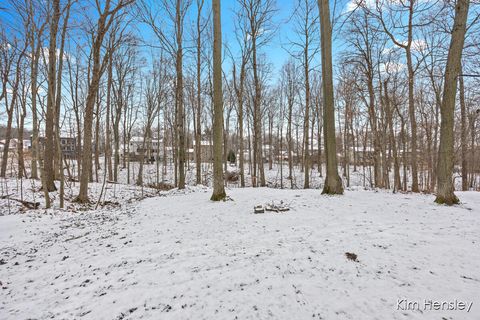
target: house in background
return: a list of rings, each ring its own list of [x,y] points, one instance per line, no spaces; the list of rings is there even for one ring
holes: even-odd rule
[[[135,136],[130,139],[128,144],[128,148],[122,151],[122,156],[129,158],[130,161],[140,161],[143,154],[143,160],[149,162],[162,161],[164,160],[169,161],[173,161],[174,150],[170,145],[164,146],[164,142],[163,139],[152,138],[145,141],[145,147],[143,141],[143,137],[139,136]],[[194,149],[188,147],[185,152],[186,161],[194,161]]]
[[[27,139],[24,139],[23,142],[23,149],[26,150],[31,150],[31,140]]]
[[[130,139],[128,145],[128,149],[124,151],[124,156],[129,156],[131,161],[139,161],[143,153],[144,160],[154,161],[158,158],[163,158],[163,139],[152,138],[148,138],[145,142],[145,147],[144,144],[144,138],[140,136],[135,136]]]
[[[60,137],[60,145],[63,156],[67,159],[76,159],[79,151],[77,147],[77,141],[76,137]],[[38,143],[40,154],[44,154],[43,153],[45,146],[45,137],[39,137]],[[30,145],[32,145],[32,137],[30,137]]]
[[[10,138],[9,149],[11,151],[16,151],[20,140],[16,139],[17,138],[12,138],[11,140]],[[30,140],[23,140],[23,150],[26,150],[24,151],[31,149],[31,144]],[[0,151],[3,151],[5,146],[5,139],[1,139],[3,140],[0,140]]]
[[[11,139],[9,145],[8,149],[11,151],[13,151],[17,149],[17,143],[16,139]],[[5,145],[6,141],[7,140],[4,139],[0,140],[0,151],[3,151],[5,149]]]

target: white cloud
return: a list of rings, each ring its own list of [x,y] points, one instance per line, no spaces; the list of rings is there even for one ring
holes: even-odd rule
[[[375,0],[351,0],[347,3],[346,7],[346,11],[349,12],[351,12],[358,8],[359,7],[366,5],[368,7],[372,5],[373,5]],[[367,3],[367,2],[371,2],[372,3]]]
[[[49,55],[49,48],[47,47],[43,47],[42,49],[46,60],[48,61]],[[65,60],[69,58],[72,58],[68,53],[64,51],[63,55],[63,59]],[[56,51],[56,56],[57,60],[59,59],[60,55],[60,49],[57,48]]]
[[[405,69],[405,64],[397,62],[388,62],[386,63],[382,63],[380,66],[380,72],[384,74],[388,73],[389,74],[399,73]]]
[[[419,52],[425,49],[427,46],[425,41],[420,39],[414,39],[416,40],[412,40],[412,42],[411,46],[413,51],[415,51]]]
[[[6,50],[4,49],[8,50],[12,47],[11,46],[8,42],[4,42],[0,44],[0,49]]]

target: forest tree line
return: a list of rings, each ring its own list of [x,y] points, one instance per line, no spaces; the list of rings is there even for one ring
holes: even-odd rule
[[[142,136],[144,151],[153,140],[163,141],[163,153],[172,152],[174,187],[186,188],[186,171],[191,167],[186,153],[193,147],[196,184],[207,183],[201,141],[211,140],[214,151],[214,185],[223,187],[229,151],[237,155],[239,186],[267,186],[266,170],[279,170],[291,183],[279,187],[309,188],[313,169],[325,176],[324,193],[340,193],[349,186],[351,173],[360,170],[371,179],[363,183],[371,187],[416,192],[436,192],[439,202],[454,203],[459,201],[453,194],[456,180],[461,179],[460,190],[480,189],[480,167],[479,129],[480,117],[480,56],[479,3],[474,1],[355,0],[345,3],[308,0],[296,0],[286,18],[279,19],[279,5],[273,0],[233,0],[229,16],[222,16],[222,20],[233,19],[234,34],[222,39],[219,1],[191,0],[94,0],[9,0],[0,9],[0,68],[1,73],[0,110],[5,127],[0,176],[7,177],[11,171],[19,178],[39,179],[47,202],[48,193],[57,189],[56,181],[62,194],[65,179],[77,179],[80,185],[77,201],[88,202],[88,183],[104,180],[118,182],[121,169],[128,169],[128,183],[144,184],[143,158],[134,177],[130,172],[129,146],[132,136]],[[61,136],[75,137],[77,148],[74,171],[61,152]],[[288,58],[280,67],[272,62],[270,45],[279,41]],[[156,184],[160,183],[167,169],[167,157],[156,157]],[[22,140],[24,130],[31,131],[31,149],[25,152]],[[303,185],[294,184],[294,170],[302,172]],[[19,137],[13,162],[9,143]],[[289,32],[281,36],[279,24],[287,26]]]

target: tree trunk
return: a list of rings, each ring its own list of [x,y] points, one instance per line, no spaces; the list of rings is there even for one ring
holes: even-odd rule
[[[97,100],[97,106],[95,124],[95,134],[94,139],[95,143],[94,152],[95,174],[95,182],[99,183],[98,169],[99,171],[100,165],[100,161],[99,156],[100,150],[100,146],[99,142],[100,138],[100,128],[101,106],[101,99],[99,98]],[[97,93],[97,97],[100,97],[99,96]],[[103,169],[106,170],[106,168]]]
[[[56,58],[57,52],[56,48],[57,34],[60,15],[60,0],[53,0],[53,13],[50,26],[50,42],[48,54],[48,83],[47,106],[45,124],[45,139],[43,163],[44,169],[43,173],[45,177],[43,181],[47,184],[42,186],[49,191],[57,190],[54,183],[54,177],[55,173],[54,169],[55,143],[54,127],[55,111],[56,74]]]
[[[240,181],[241,187],[245,187],[244,161],[244,152],[243,119],[244,114],[243,107],[244,82],[245,76],[245,66],[246,62],[244,58],[242,58],[242,63],[240,73],[239,86],[241,87],[237,90],[238,110],[239,136],[239,157]]]
[[[293,180],[294,182],[293,175],[293,141],[292,128],[293,106],[294,102],[293,101],[293,97],[290,96],[291,93],[287,93],[289,94],[288,103],[288,115],[287,134],[288,154],[288,158],[289,174],[288,179],[290,179],[290,185],[293,190],[294,185]]]
[[[13,118],[13,114],[18,97],[18,89],[20,81],[22,66],[21,62],[25,53],[26,47],[19,53],[16,63],[16,67],[15,78],[11,90],[11,94],[12,99],[10,102],[10,108],[8,98],[9,94],[6,93],[6,78],[3,86],[4,98],[7,115],[7,126],[5,136],[5,141],[0,172],[0,177],[5,177],[6,173],[11,135]],[[5,66],[7,70],[2,70],[8,75],[9,66]]]
[[[469,0],[458,0],[455,7],[455,15],[445,74],[443,96],[441,108],[441,116],[440,141],[438,154],[437,175],[437,193],[435,202],[450,205],[460,203],[454,192],[454,186],[452,177],[454,164],[454,117],[457,83],[457,78],[460,73],[461,67],[461,60],[466,30],[466,23],[468,15],[469,4]]]
[[[40,54],[41,42],[41,36],[43,29],[39,32],[36,47],[34,37],[32,32],[31,43],[32,54],[31,65],[31,98],[32,120],[32,129],[31,148],[32,152],[31,167],[31,179],[38,179],[38,171],[37,167],[38,153],[38,127],[37,104],[37,98],[38,88],[37,81],[38,69],[38,65]]]
[[[18,119],[17,123],[18,127],[17,144],[18,170],[18,174],[17,175],[20,180],[24,175],[25,169],[24,154],[23,150],[24,148],[23,139],[24,129],[24,125],[26,114],[26,106],[25,87],[22,87],[22,92],[21,94],[22,100],[18,106],[19,110],[18,111]]]
[[[176,42],[177,46],[176,59],[176,91],[175,91],[177,106],[177,122],[178,148],[178,189],[184,189],[185,187],[185,119],[183,99],[183,52],[182,48],[183,16],[181,5],[182,0],[176,0]]]
[[[375,98],[373,82],[373,72],[371,69],[367,77],[369,97],[368,107],[370,123],[372,133],[373,137],[374,153],[373,159],[374,163],[374,179],[376,188],[383,188],[381,166],[381,159],[380,161],[381,154],[379,136],[377,125],[377,120],[375,106]]]
[[[111,181],[113,180],[113,174],[111,158],[112,158],[111,136],[110,127],[110,121],[111,99],[111,95],[113,76],[112,72],[113,66],[112,67],[113,57],[110,57],[108,65],[108,69],[107,88],[106,99],[105,134],[105,162],[104,166],[105,166],[104,170],[108,170],[108,180]],[[112,55],[112,52],[110,47],[110,51]]]
[[[384,82],[385,108],[386,110],[387,123],[389,130],[389,138],[391,146],[393,156],[394,168],[394,192],[401,190],[400,169],[399,165],[397,148],[394,130],[393,123],[393,118],[389,95],[388,90],[388,83],[386,79]]]
[[[467,144],[468,146],[467,135],[467,122],[465,96],[465,90],[463,76],[459,76],[459,92],[460,100],[461,122],[461,137],[460,141],[461,147],[461,165],[462,187],[462,191],[468,191],[468,172],[467,168],[468,164],[467,163],[468,151]],[[462,72],[462,67],[460,67],[460,75]]]
[[[92,157],[92,130],[94,110],[96,99],[98,93],[99,83],[101,75],[101,67],[100,56],[101,46],[105,32],[105,17],[102,15],[99,19],[98,33],[94,42],[92,50],[93,65],[91,82],[90,82],[87,95],[84,119],[84,128],[83,132],[84,134],[82,156],[82,165],[80,177],[80,189],[76,201],[82,203],[86,203],[89,201],[88,196],[88,186],[92,163],[91,159]]]
[[[210,200],[217,201],[222,200],[226,197],[222,167],[223,119],[223,103],[222,80],[222,61],[221,54],[222,46],[221,25],[220,0],[213,0],[212,3],[213,10],[214,32],[213,57],[213,84],[214,106],[214,114],[213,133],[214,139],[213,143],[214,153],[214,164],[213,172],[214,176],[213,187],[213,193]]]
[[[304,52],[304,64],[305,86],[305,106],[304,129],[304,188],[307,189],[310,187],[310,179],[309,175],[310,171],[310,166],[309,143],[309,132],[310,100],[310,89],[309,68],[308,45],[309,43],[307,38],[305,45]]]
[[[324,187],[322,194],[343,194],[343,189],[342,182],[338,174],[336,147],[334,98],[333,87],[332,54],[331,26],[330,17],[329,4],[328,0],[318,0],[318,4],[320,15],[321,41],[322,71],[323,104],[324,108],[324,138],[326,157],[326,165],[327,169]]]
[[[196,118],[195,125],[196,123],[195,134],[196,174],[196,184],[201,184],[201,165],[202,161],[201,156],[201,115],[202,110],[201,95],[201,51],[202,47],[201,36],[202,31],[201,22],[201,13],[204,2],[204,0],[198,2],[199,7],[197,13],[196,29],[197,33],[196,46],[196,79],[197,83],[196,102]]]
[[[317,138],[318,158],[318,164],[317,169],[318,167],[319,176],[321,177],[323,176],[322,163],[322,147],[321,149],[322,143],[321,134],[322,130],[321,117],[321,112],[320,99],[318,96],[316,99],[316,105],[317,125]]]

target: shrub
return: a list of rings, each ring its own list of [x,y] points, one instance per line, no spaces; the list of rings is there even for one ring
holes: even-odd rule
[[[229,161],[231,163],[235,163],[236,161],[236,156],[233,150],[229,150],[228,154],[227,155],[227,161]]]

